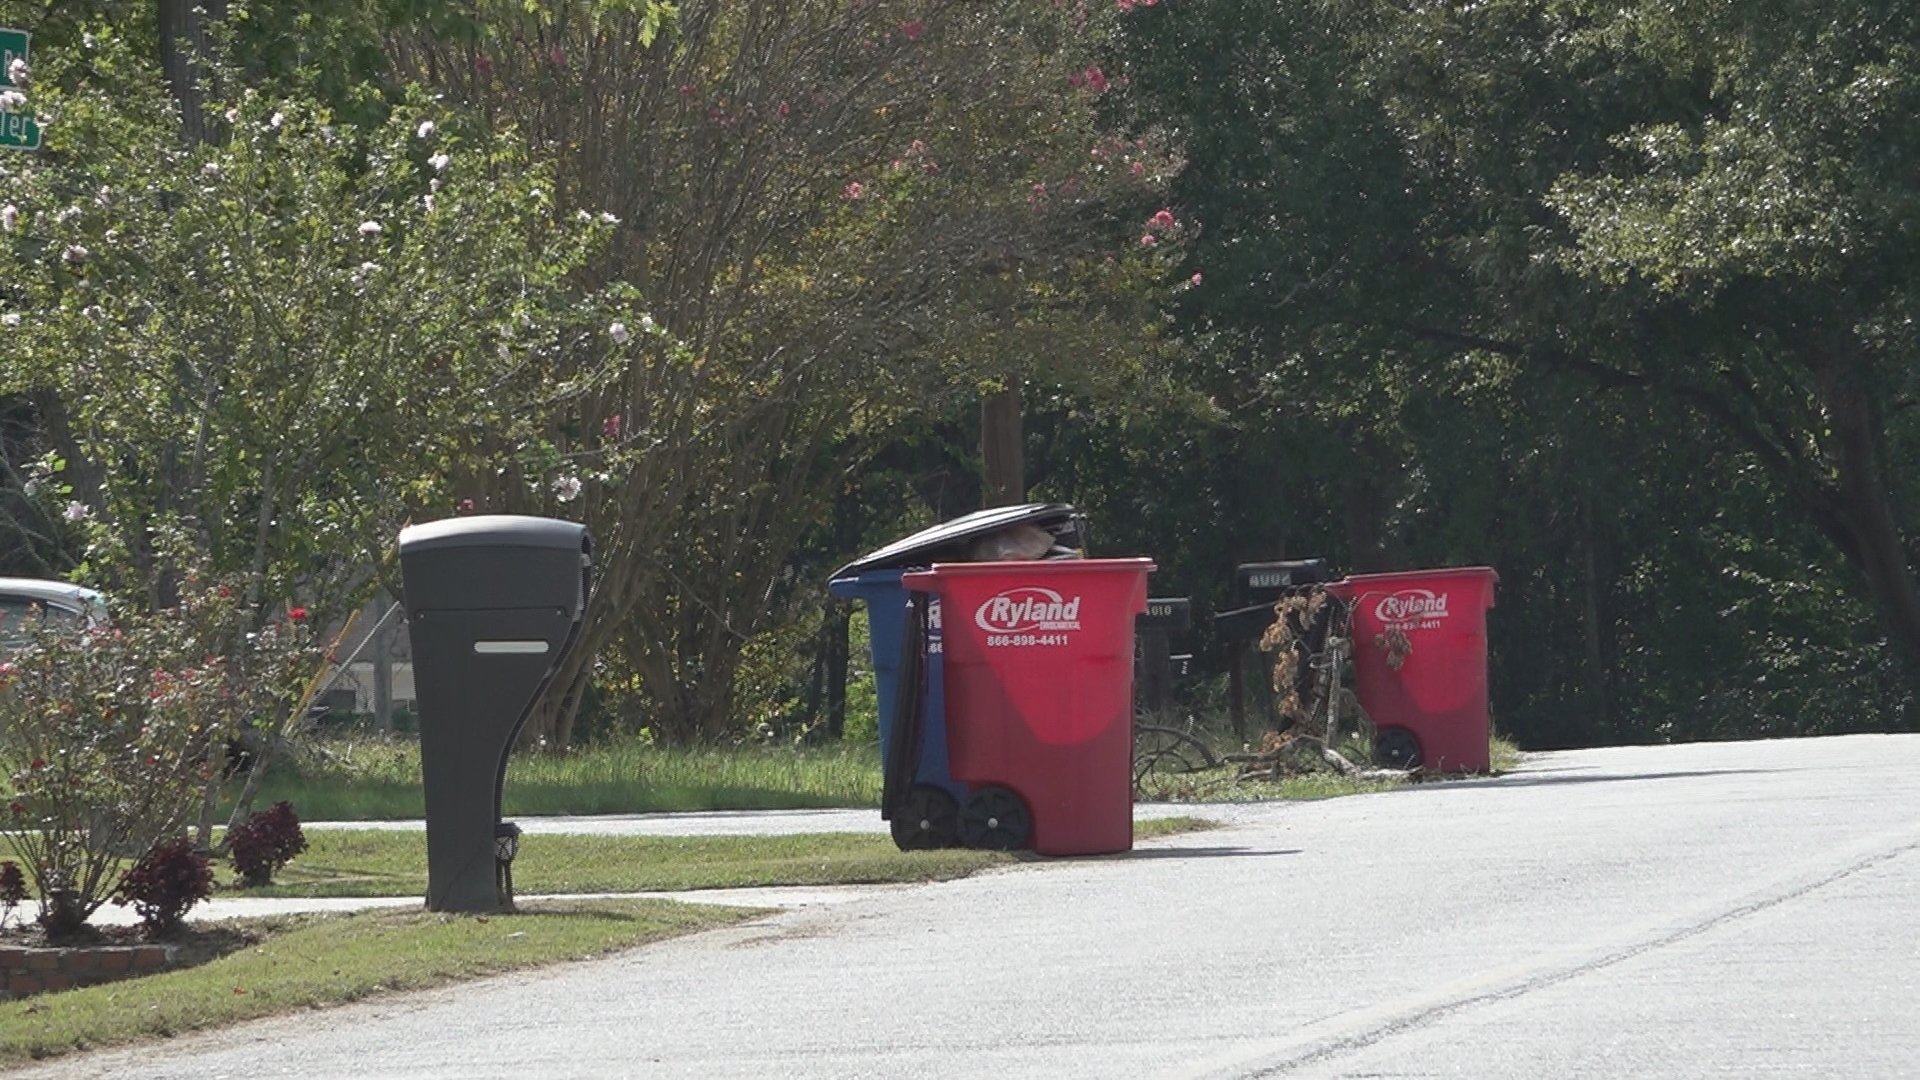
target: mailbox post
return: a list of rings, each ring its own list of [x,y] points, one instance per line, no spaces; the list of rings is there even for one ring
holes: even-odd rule
[[[1148,598],[1145,612],[1135,618],[1136,635],[1140,651],[1140,664],[1137,681],[1140,709],[1157,719],[1170,708],[1172,667],[1169,640],[1172,633],[1186,631],[1191,625],[1191,598]]]
[[[1241,607],[1215,614],[1215,634],[1221,641],[1229,673],[1229,697],[1230,715],[1235,738],[1245,739],[1245,696],[1242,660],[1249,643],[1260,639],[1275,619],[1275,603],[1283,595],[1297,587],[1328,582],[1331,578],[1325,559],[1312,559],[1271,562],[1243,563],[1236,567],[1236,593]]]
[[[399,547],[419,711],[428,852],[428,910],[458,912],[491,912],[512,909],[509,867],[519,831],[499,822],[507,752],[579,631],[590,582],[590,540],[581,524],[522,516],[477,516],[445,520],[402,530]]]

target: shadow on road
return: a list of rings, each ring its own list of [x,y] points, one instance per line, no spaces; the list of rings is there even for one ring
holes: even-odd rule
[[[1536,774],[1525,773],[1457,781],[1432,785],[1425,789],[1434,790],[1461,786],[1484,787],[1507,787],[1620,782],[1749,775],[1769,775],[1787,771],[1776,769],[1738,769],[1724,770],[1677,771],[1650,773],[1586,775]]]
[[[1157,848],[1135,849],[1130,851],[1089,857],[1093,859],[1110,861],[1192,858],[1247,857],[1266,857],[1302,854],[1302,849],[1260,850],[1242,847],[1217,847]]]

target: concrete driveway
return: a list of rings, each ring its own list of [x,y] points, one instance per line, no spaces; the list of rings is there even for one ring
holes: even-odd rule
[[[1542,756],[1511,777],[1250,811],[1233,827],[1152,844],[1130,856],[1040,863],[777,916],[620,955],[55,1063],[34,1076],[673,1077],[1861,1076],[1920,1076],[1920,735],[1568,752]]]

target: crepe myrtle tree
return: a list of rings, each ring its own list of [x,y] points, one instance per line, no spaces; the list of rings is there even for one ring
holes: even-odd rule
[[[298,700],[311,673],[315,652],[305,610],[282,607],[263,617],[243,602],[238,581],[210,582],[188,575],[173,606],[153,611],[118,609],[111,622],[78,631],[48,622],[0,666],[0,775],[6,801],[0,812],[0,831],[23,862],[39,896],[38,920],[51,938],[70,936],[115,892],[120,866],[183,833],[207,782],[223,766],[226,740],[256,717],[281,715]]]
[[[182,572],[152,538],[180,534],[212,573],[240,575],[246,600],[296,595],[323,617],[341,614],[372,588],[402,524],[451,513],[460,478],[555,468],[544,419],[593,386],[624,347],[606,333],[629,298],[612,290],[583,291],[571,279],[605,244],[611,223],[597,215],[558,212],[551,174],[522,145],[427,99],[397,104],[377,126],[345,126],[312,99],[241,92],[211,107],[221,138],[189,143],[152,64],[115,33],[101,29],[70,49],[37,52],[36,107],[48,114],[46,153],[0,159],[4,220],[0,252],[11,268],[0,289],[9,352],[0,390],[32,401],[48,454],[35,494],[87,531],[86,575],[102,586],[166,605]]]
[[[562,147],[555,173],[568,206],[621,219],[588,278],[629,281],[651,307],[622,377],[592,391],[552,441],[562,454],[614,446],[622,465],[579,471],[581,483],[532,500],[517,476],[474,475],[475,508],[551,511],[563,495],[595,534],[597,586],[582,635],[528,729],[555,747],[570,742],[574,713],[597,665],[616,657],[639,721],[671,743],[716,739],[738,722],[734,685],[744,645],[774,620],[798,538],[822,519],[848,473],[907,413],[967,402],[1034,376],[1096,382],[1151,349],[1151,293],[1175,230],[1149,225],[1173,162],[1163,138],[1104,136],[1096,120],[1110,83],[1093,58],[1118,9],[1030,0],[839,3],[822,0],[704,0],[679,3],[669,23],[648,22],[659,6],[577,2],[486,5],[475,37],[419,31],[394,35],[389,47],[400,72],[511,123],[534,145]]]

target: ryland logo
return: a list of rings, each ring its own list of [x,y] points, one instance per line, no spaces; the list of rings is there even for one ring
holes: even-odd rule
[[[1430,627],[1447,616],[1447,594],[1437,595],[1427,589],[1408,589],[1386,596],[1375,607],[1375,618],[1388,626],[1399,625],[1406,629],[1415,626]]]
[[[983,630],[995,633],[1013,633],[1036,630],[1047,631],[1079,630],[1078,615],[1082,598],[1077,596],[1068,601],[1051,589],[1029,586],[1006,590],[988,599],[976,611],[975,622]]]

